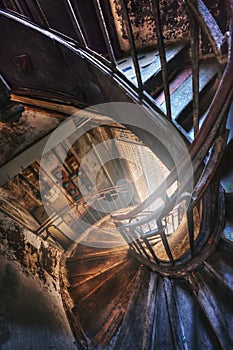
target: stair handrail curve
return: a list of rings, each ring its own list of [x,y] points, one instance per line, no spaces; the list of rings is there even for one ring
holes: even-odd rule
[[[189,154],[193,165],[194,175],[194,189],[192,193],[182,194],[190,175],[185,175],[187,170],[188,163],[187,156],[183,157],[175,169],[174,167],[164,182],[145,200],[132,210],[127,213],[118,213],[112,216],[116,226],[128,244],[132,253],[143,263],[158,271],[167,271],[160,265],[166,263],[157,256],[149,241],[145,236],[143,225],[150,225],[152,220],[156,220],[154,232],[159,234],[168,258],[170,271],[165,273],[171,273],[172,269],[176,270],[176,265],[180,265],[182,261],[193,266],[197,266],[196,257],[198,252],[205,258],[208,251],[206,247],[201,251],[204,245],[199,241],[198,245],[194,243],[198,238],[195,232],[195,210],[199,212],[201,223],[206,215],[203,205],[206,196],[211,196],[210,192],[213,187],[213,181],[219,165],[228,137],[228,131],[226,127],[227,113],[232,101],[233,89],[233,85],[230,78],[233,73],[233,1],[228,2],[231,10],[230,37],[228,56],[228,61],[214,97],[208,109],[204,123],[198,132],[189,148]],[[192,197],[186,208],[186,219],[188,230],[189,246],[189,250],[182,254],[180,258],[174,257],[174,253],[169,245],[163,226],[166,222],[168,216],[177,204],[185,200],[185,196]],[[175,192],[170,196],[166,193],[165,200],[162,207],[149,214],[145,212],[157,199],[161,198],[161,192],[164,187],[168,188],[177,181],[179,172],[183,173],[184,177]],[[213,234],[212,238],[213,244],[212,249],[218,239]],[[217,191],[213,190],[215,196],[218,197]],[[218,180],[216,180],[214,185],[218,187]],[[209,239],[209,252],[210,252],[211,241]],[[192,259],[196,262],[192,264]],[[177,226],[182,222],[180,221]]]
[[[230,1],[231,15],[230,40],[228,56],[228,61],[222,77],[214,97],[206,114],[206,117],[198,133],[189,147],[189,153],[193,166],[195,176],[202,165],[204,160],[214,143],[222,144],[222,140],[226,138],[226,131],[220,128],[226,121],[226,113],[230,105],[233,91],[233,85],[230,78],[233,73],[233,1]],[[177,179],[177,167],[181,173],[185,174],[188,164],[188,160],[186,156],[183,156],[175,169],[174,167],[165,180],[151,195],[130,212],[122,214],[116,214],[111,216],[116,221],[125,220],[135,216],[144,210],[155,201],[166,183],[166,187],[170,187]],[[191,194],[196,202],[200,199],[197,195],[199,189],[195,187],[195,195]],[[207,183],[209,183],[214,174],[209,174]],[[190,179],[183,179],[183,184]],[[218,158],[218,162],[220,161],[221,153]],[[198,183],[200,183],[200,179],[198,179]],[[202,177],[205,176],[203,172]]]
[[[79,199],[71,202],[64,208],[60,210],[53,213],[50,213],[49,218],[36,229],[35,230],[29,229],[39,236],[42,235],[45,231],[48,232],[50,227],[54,227],[54,222],[59,219],[63,221],[66,214],[70,212],[70,210],[74,210],[78,212],[80,221],[78,220],[75,221],[76,225],[81,229],[80,234],[77,238],[77,240],[80,240],[84,232],[82,232],[82,220],[84,215],[88,214],[92,216],[92,221],[89,225],[94,225],[98,223],[99,219],[92,215],[90,209],[94,209],[98,212],[102,214],[102,218],[107,217],[113,210],[118,210],[124,207],[126,202],[123,197],[123,196],[128,194],[127,188],[123,185],[115,185],[117,186],[108,187],[100,189],[96,192],[85,196],[83,196]],[[85,212],[79,214],[79,206],[85,208]],[[119,199],[119,193],[122,198],[116,203],[114,202],[116,195]],[[61,234],[68,239],[70,238],[59,228]],[[105,202],[103,206],[98,202],[102,199]],[[108,200],[110,208],[107,207],[106,201]],[[133,206],[136,204],[130,203],[128,204]],[[70,244],[72,243],[72,239],[70,239]]]
[[[199,131],[189,149],[191,159],[193,163],[195,175],[202,165],[205,158],[213,144],[216,143],[216,148],[218,149],[219,157],[212,163],[216,169],[216,164],[219,160],[221,155],[221,151],[219,151],[219,147],[223,147],[226,136],[223,130],[221,135],[219,135],[219,126],[224,123],[225,113],[229,105],[232,92],[231,81],[227,78],[232,75],[233,68],[232,67],[232,37],[231,42],[228,62],[222,78],[215,96],[210,107],[205,121],[202,127]],[[120,215],[113,215],[113,219],[116,221],[128,219],[137,215],[157,199],[160,188],[158,188],[146,201],[142,203],[135,209],[129,213]],[[168,186],[176,181],[176,169],[173,169],[166,180]],[[178,165],[179,169],[185,174],[187,165],[187,159],[183,158]],[[206,179],[206,172],[203,172],[202,179],[205,179],[205,184],[209,183],[213,174],[210,172],[210,162],[209,167],[204,168],[209,171],[209,175]],[[172,208],[174,204],[174,198],[169,198],[167,195],[167,203],[169,208]],[[108,67],[110,71],[115,72],[121,78],[123,78],[119,71],[113,68],[109,62]],[[86,49],[86,56],[88,56],[94,60],[94,54]],[[200,187],[195,187],[195,194],[196,202],[200,199],[196,196]],[[146,101],[146,94],[143,94],[143,101],[148,103],[150,100]],[[232,12],[232,1],[230,1],[230,7]],[[189,179],[185,178],[183,182],[186,183]],[[206,184],[202,189],[208,187]],[[49,31],[44,31],[48,35]],[[231,37],[232,35],[232,27],[231,29]],[[134,86],[134,91],[137,91]],[[163,211],[163,216],[166,214]],[[127,84],[130,85],[129,81]]]

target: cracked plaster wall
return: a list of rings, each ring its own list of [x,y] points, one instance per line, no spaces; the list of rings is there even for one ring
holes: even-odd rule
[[[1,350],[28,350],[55,349],[59,350],[66,349],[73,350],[77,348],[64,310],[60,293],[59,275],[60,271],[60,263],[61,253],[55,248],[44,242],[33,234],[20,228],[12,221],[0,213],[0,346]]]

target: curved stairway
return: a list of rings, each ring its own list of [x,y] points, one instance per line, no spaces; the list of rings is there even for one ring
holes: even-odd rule
[[[69,284],[68,291],[73,303],[72,313],[84,335],[76,338],[80,348],[85,348],[87,343],[89,348],[123,349],[159,349],[163,350],[178,349],[232,349],[233,333],[232,256],[232,243],[221,238],[214,253],[204,259],[192,270],[181,276],[170,277],[158,272],[151,271],[149,267],[143,265],[129,253],[129,247],[120,240],[118,231],[104,237],[105,248],[89,247],[88,242],[103,243],[98,231],[92,231],[91,236],[86,238],[85,242],[74,246],[68,252],[66,265]],[[4,72],[16,92],[37,94],[39,89],[48,93],[47,98],[54,98],[53,87],[76,105],[83,106],[114,100],[117,96],[120,101],[138,102],[152,107],[163,116],[162,111],[155,105],[151,103],[151,99],[146,95],[142,98],[141,91],[125,80],[123,76],[110,66],[99,60],[88,51],[78,48],[72,43],[33,25],[26,20],[1,12],[1,27],[4,32],[9,31],[9,23],[14,23],[17,32],[8,34],[13,39],[15,35],[18,41],[17,52],[22,46],[28,54],[19,68],[20,72],[15,82],[14,63],[8,63],[10,53],[4,51]],[[212,164],[207,164],[201,180],[199,198],[200,199],[211,181],[211,170],[216,171],[224,145],[226,135],[220,127],[225,121],[222,111],[223,107],[228,108],[229,100],[225,107],[225,103],[231,96],[231,85],[226,78],[222,83],[217,96],[221,103],[215,113],[210,109],[208,114],[209,118],[191,146],[190,153],[197,174],[203,166],[203,162],[212,146],[216,146],[218,152]],[[153,96],[168,106],[167,93],[171,89],[174,93],[178,90],[177,83],[181,80],[178,74],[169,81],[164,78],[164,95]],[[31,44],[35,40],[40,42],[36,58],[31,52]],[[213,79],[216,73],[215,61],[214,70],[203,86],[206,87]],[[183,109],[190,114],[189,105],[184,105],[176,116],[178,120]],[[2,46],[7,47],[8,39],[5,35]],[[44,68],[44,57],[48,58],[48,65]],[[115,242],[120,243],[118,247],[111,247]],[[82,68],[87,77],[84,82]],[[70,85],[64,85],[64,81],[70,81]],[[192,7],[192,1],[186,1]],[[77,81],[70,77],[77,76]],[[230,66],[228,73],[233,71]],[[54,78],[49,81],[48,76]],[[207,100],[211,100],[211,93]],[[189,87],[191,81],[187,81]],[[212,244],[210,239],[207,243]],[[187,130],[191,129],[189,124]],[[54,60],[57,64],[53,65]]]
[[[118,350],[135,349],[231,349],[233,342],[233,295],[232,291],[233,283],[232,277],[233,269],[232,251],[233,243],[222,238],[214,254],[203,262],[195,271],[180,278],[171,278],[163,276],[138,263],[136,259],[132,258],[126,247],[98,249],[89,247],[80,244],[73,250],[72,257],[67,260],[68,279],[70,284],[69,291],[74,304],[73,312],[83,329],[92,348],[100,347]]]

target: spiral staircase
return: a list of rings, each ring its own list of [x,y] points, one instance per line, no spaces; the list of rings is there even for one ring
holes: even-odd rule
[[[233,1],[225,1],[224,9],[228,15],[224,23],[229,32],[224,36],[219,27],[218,19],[213,16],[204,2],[187,0],[186,4],[190,18],[190,38],[172,46],[166,44],[163,37],[159,1],[152,1],[156,21],[157,49],[160,59],[143,68],[143,64],[138,55],[126,2],[121,2],[123,16],[132,54],[126,64],[134,68],[134,76],[129,76],[127,66],[121,68],[122,60],[116,61],[106,28],[103,24],[108,49],[106,59],[84,45],[82,32],[79,26],[79,42],[73,41],[35,24],[24,17],[5,10],[0,10],[1,52],[1,75],[10,87],[14,100],[22,104],[54,101],[61,108],[72,106],[80,109],[95,104],[110,102],[134,103],[149,111],[143,123],[147,123],[149,128],[159,125],[166,134],[166,123],[171,123],[188,146],[194,177],[194,188],[191,194],[184,191],[185,187],[190,180],[189,161],[185,154],[176,165],[169,164],[169,174],[166,180],[166,189],[177,184],[172,194],[165,189],[164,207],[152,210],[151,206],[160,198],[162,185],[145,200],[124,210],[112,211],[105,224],[112,226],[104,236],[95,227],[104,217],[98,216],[91,230],[79,244],[63,237],[65,233],[59,232],[60,238],[54,241],[64,251],[61,267],[61,288],[65,309],[77,342],[77,347],[81,349],[183,349],[231,349],[233,345],[233,296],[232,292],[233,282],[232,243],[230,239],[232,231],[232,174],[231,115],[233,60],[232,33]],[[117,122],[128,127],[137,136],[155,153],[158,145],[140,128],[130,127],[122,115],[117,114]],[[47,220],[45,225],[35,230],[35,234],[41,234],[46,228],[47,236],[51,235],[54,223]],[[185,209],[175,225],[169,228],[169,218],[174,220],[177,211],[185,202]],[[2,170],[11,175],[10,164],[18,154],[2,163]],[[204,37],[208,44],[208,56],[203,54],[200,42]],[[100,2],[96,0],[98,12],[102,15]],[[177,174],[181,174],[182,180],[177,182]]]

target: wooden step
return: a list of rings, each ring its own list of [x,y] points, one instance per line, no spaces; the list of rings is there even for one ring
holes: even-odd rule
[[[87,246],[82,244],[78,244],[73,253],[71,257],[69,258],[67,262],[70,263],[75,263],[75,264],[80,262],[83,260],[87,260],[91,259],[98,258],[102,259],[102,257],[114,256],[118,256],[119,254],[124,253],[127,255],[128,251],[128,246],[126,247],[107,248],[93,247]]]
[[[118,262],[107,268],[101,272],[96,273],[95,275],[89,276],[84,276],[77,279],[75,283],[71,281],[71,287],[69,288],[69,292],[71,297],[76,305],[81,305],[83,301],[84,300],[88,298],[92,295],[98,290],[116,274],[123,270],[127,267],[128,263],[127,259],[124,260],[119,262]]]
[[[148,269],[144,267],[141,267],[140,276],[138,283],[133,294],[131,299],[129,303],[128,310],[126,314],[119,333],[117,337],[116,343],[114,349],[117,350],[146,349],[150,349],[151,340],[151,336],[155,311],[155,304],[158,274],[150,273]]]
[[[169,86],[171,98],[171,103],[172,119],[177,120],[186,130],[190,129],[192,124],[190,118],[192,114],[192,100],[193,96],[192,85],[192,68],[185,68],[180,71],[170,83]],[[201,109],[201,115],[203,114],[208,106],[211,99],[215,90],[214,83],[216,77],[218,72],[219,68],[217,61],[213,58],[208,58],[200,63],[200,82],[199,89],[200,93]],[[154,98],[156,102],[159,106],[166,114],[166,105],[164,91]]]
[[[138,55],[138,61],[145,90],[150,93],[154,92],[161,88],[162,82],[161,64],[158,49],[150,52],[144,53]],[[169,76],[173,75],[177,68],[183,66],[187,64],[188,58],[188,41],[184,41],[167,46],[166,50],[167,68]],[[118,61],[118,67],[126,77],[137,85],[137,80],[134,68],[133,61],[131,57],[127,57]]]
[[[104,349],[107,344],[112,350],[114,347],[115,342],[116,344],[117,337],[122,326],[122,321],[129,308],[130,300],[132,300],[132,294],[133,296],[138,287],[138,282],[141,277],[141,272],[144,266],[140,266],[130,282],[127,287],[119,296],[115,301],[117,308],[112,309],[112,310],[108,316],[107,322],[106,322],[104,327],[100,330],[92,340],[92,344],[96,347],[100,344],[104,347]]]
[[[115,332],[123,316],[129,299],[132,292],[132,283],[139,266],[136,260],[131,258],[116,272],[107,278],[105,282],[94,288],[86,297],[81,300],[76,299],[77,303],[73,309],[73,313],[79,320],[87,336],[94,341],[94,339],[104,328],[107,332],[106,328],[113,327]],[[111,320],[115,317],[117,320],[115,326],[108,322],[111,318]]]
[[[221,283],[227,287],[232,293],[233,289],[233,277],[232,279],[233,271],[233,261],[232,257],[233,243],[226,241],[222,239],[219,243],[217,248],[213,255],[212,255],[207,259],[206,263],[208,264],[207,267],[215,276],[215,277],[219,279],[220,283]]]
[[[102,271],[105,269],[110,267],[117,263],[118,263],[128,257],[128,253],[120,249],[117,253],[113,254],[112,255],[110,250],[109,255],[97,256],[91,257],[93,258],[86,259],[67,261],[67,268],[69,276],[70,279],[75,278],[80,276],[93,275]]]
[[[224,286],[215,276],[205,269],[202,269],[194,274],[193,275],[193,280],[196,286],[196,294],[197,300],[204,312],[209,322],[217,337],[220,344],[223,349],[231,349],[233,342],[233,335],[232,331],[233,325],[233,295]]]
[[[152,336],[152,343],[150,349],[155,350],[159,349],[162,350],[172,349],[176,349],[174,341],[174,338],[168,311],[166,296],[163,278],[160,277],[158,281],[155,309],[155,313],[152,331],[151,338]]]
[[[187,350],[188,349],[191,350],[201,349],[205,349],[214,350],[219,348],[219,344],[218,340],[205,315],[203,311],[193,294],[192,289],[190,285],[187,280],[181,279],[173,279],[173,291],[176,305],[178,312],[171,321],[176,325],[181,321],[182,327],[181,333],[182,331]]]

